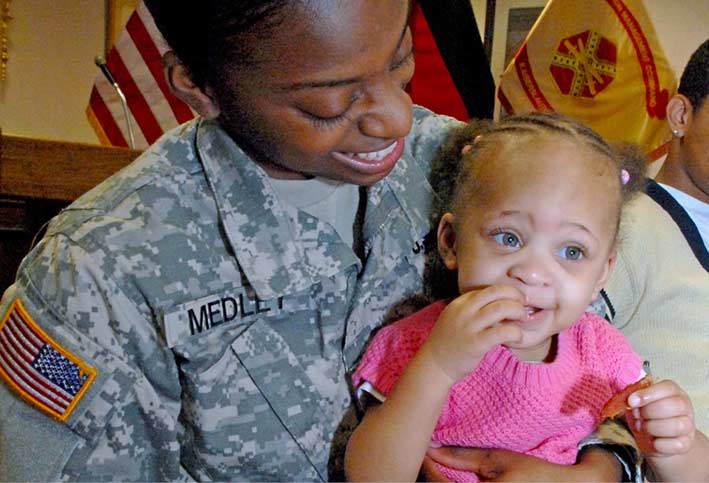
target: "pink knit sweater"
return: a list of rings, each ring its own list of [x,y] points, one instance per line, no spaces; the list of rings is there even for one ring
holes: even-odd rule
[[[432,441],[445,445],[509,449],[561,464],[573,464],[576,460],[578,443],[595,429],[600,421],[600,409],[609,398],[627,385],[638,380],[642,370],[642,362],[619,331],[603,319],[587,312],[573,326],[559,334],[557,356],[552,363],[528,363],[520,361],[505,347],[499,346],[489,352],[474,371],[453,386],[432,436]],[[371,343],[353,377],[356,388],[366,380],[385,396],[390,392],[405,368],[427,337],[447,302],[441,300],[410,316],[380,330]],[[459,481],[477,481],[477,475],[441,467],[444,476]]]

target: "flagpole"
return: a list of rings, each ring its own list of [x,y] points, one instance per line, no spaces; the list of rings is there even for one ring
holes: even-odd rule
[[[120,88],[117,82],[111,73],[104,59],[100,55],[95,57],[95,64],[99,67],[106,78],[113,87],[120,99],[126,121],[128,131],[130,148],[135,150],[135,142],[126,99],[124,94]]]

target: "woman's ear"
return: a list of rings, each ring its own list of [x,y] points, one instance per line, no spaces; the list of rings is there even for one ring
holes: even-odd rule
[[[449,212],[444,214],[439,223],[437,234],[438,250],[442,260],[447,269],[452,270],[457,270],[458,267],[456,249],[456,235],[454,225],[454,215]]]
[[[674,136],[679,138],[683,137],[691,121],[692,111],[692,105],[688,98],[681,94],[677,94],[672,97],[668,103],[666,110],[668,122]]]
[[[194,109],[198,114],[207,119],[213,119],[218,117],[220,113],[219,107],[212,93],[209,88],[202,89],[193,82],[188,69],[180,60],[173,51],[167,51],[163,56],[163,63],[166,80],[172,91],[176,96]]]

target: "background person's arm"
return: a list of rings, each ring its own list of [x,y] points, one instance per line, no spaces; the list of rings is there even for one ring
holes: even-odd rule
[[[628,204],[624,212],[620,230],[617,261],[608,283],[604,289],[609,315],[613,324],[621,330],[637,353],[650,362],[650,370],[657,379],[670,379],[676,381],[689,396],[694,407],[696,428],[709,435],[709,326],[706,322],[709,311],[709,276],[690,248],[679,227],[661,206],[645,194],[641,194]]]

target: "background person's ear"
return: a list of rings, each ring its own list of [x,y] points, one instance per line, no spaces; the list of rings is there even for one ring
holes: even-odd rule
[[[666,112],[669,126],[672,132],[675,137],[683,137],[691,121],[692,113],[692,105],[688,98],[681,94],[677,94],[671,98],[667,105]]]
[[[198,114],[207,119],[213,119],[218,117],[220,113],[219,107],[209,88],[203,89],[193,82],[188,69],[180,60],[173,51],[167,51],[163,56],[163,63],[166,80],[172,91],[176,96],[194,109]]]
[[[439,223],[437,234],[438,250],[444,264],[448,270],[457,270],[458,268],[456,248],[456,235],[454,227],[454,215],[449,212],[444,214]]]

